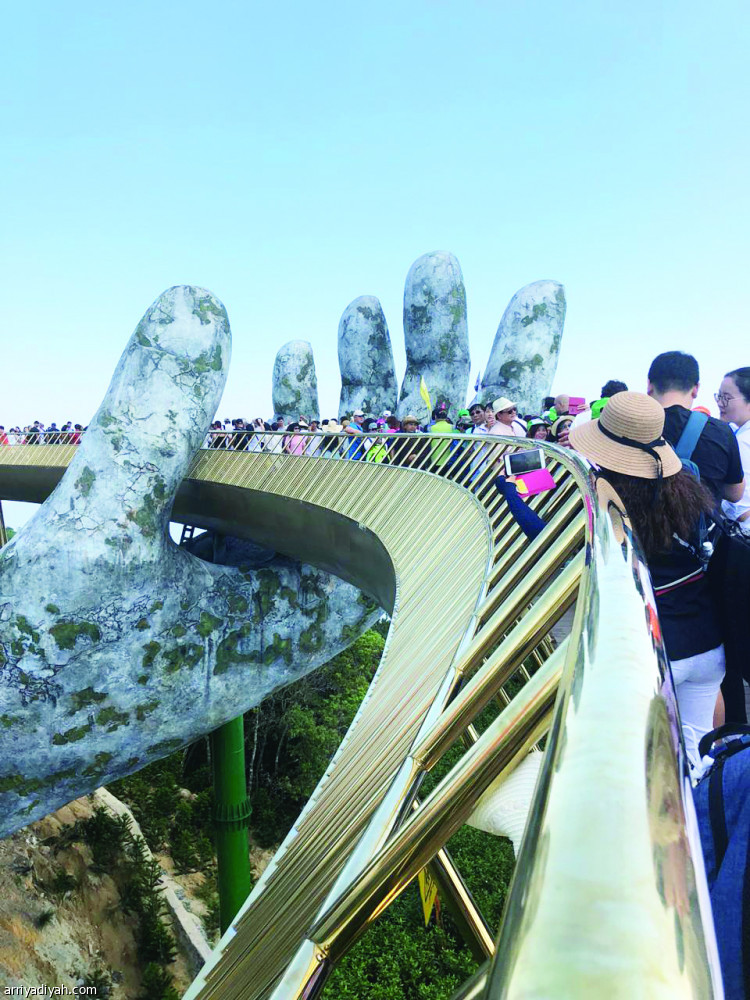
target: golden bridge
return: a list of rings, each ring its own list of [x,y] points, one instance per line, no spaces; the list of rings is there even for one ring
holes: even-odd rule
[[[348,732],[312,797],[186,997],[190,1000],[280,1000],[317,997],[334,963],[428,864],[457,914],[462,932],[485,962],[455,998],[583,998],[615,1000],[719,997],[723,995],[690,789],[679,747],[679,722],[648,574],[630,534],[600,509],[590,470],[570,452],[543,445],[556,488],[528,501],[548,525],[532,542],[522,533],[494,485],[503,453],[540,442],[490,437],[461,439],[457,456],[439,475],[429,471],[440,435],[410,435],[406,447],[423,467],[278,453],[273,435],[256,435],[259,451],[201,450],[175,498],[172,520],[257,541],[283,554],[333,573],[376,599],[392,618],[380,667]],[[543,740],[543,762],[501,928],[489,927],[443,848],[490,785],[508,775]],[[58,482],[76,449],[68,444],[0,447],[0,499],[42,502]],[[423,800],[419,782],[455,744],[464,748],[459,761]],[[495,704],[495,717],[481,732],[478,717]]]

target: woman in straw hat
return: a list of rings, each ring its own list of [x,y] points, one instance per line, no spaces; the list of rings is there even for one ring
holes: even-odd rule
[[[645,555],[653,585],[665,647],[670,658],[687,751],[694,766],[699,766],[697,747],[702,736],[713,728],[715,710],[725,666],[721,632],[707,583],[701,549],[700,527],[703,518],[709,519],[714,505],[710,492],[689,472],[683,470],[681,461],[663,437],[664,409],[653,399],[641,393],[626,391],[612,397],[598,419],[570,430],[570,445],[596,466],[603,491],[622,500],[622,517],[634,527]]]

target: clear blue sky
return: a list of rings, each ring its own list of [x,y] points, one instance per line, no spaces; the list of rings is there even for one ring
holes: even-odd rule
[[[641,389],[650,359],[662,349],[690,349],[703,365],[706,402],[726,369],[750,363],[749,320],[744,304],[748,270],[748,139],[750,16],[746,2],[552,2],[277,3],[55,3],[40,1],[6,13],[1,110],[4,207],[0,230],[3,295],[1,424],[90,419],[125,342],[152,299],[173,283],[207,286],[226,303],[235,338],[232,368],[220,416],[270,414],[270,374],[276,348],[291,337],[314,344],[324,413],[334,414],[338,397],[335,330],[345,305],[359,294],[377,294],[386,312],[401,373],[403,368],[401,311],[404,277],[414,258],[429,250],[451,250],[461,262],[467,290],[473,376],[484,364],[500,317],[512,293],[530,281],[552,277],[567,287],[568,317],[555,389],[591,397],[610,376]]]

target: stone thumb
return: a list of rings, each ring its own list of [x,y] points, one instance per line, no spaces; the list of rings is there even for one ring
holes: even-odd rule
[[[125,348],[104,399],[91,422],[61,483],[33,520],[53,523],[56,531],[76,531],[85,525],[87,547],[105,544],[132,557],[152,550],[155,537],[166,534],[173,498],[195,451],[202,443],[222,395],[231,353],[231,334],[225,306],[208,291],[191,286],[176,286],[163,293],[146,312]]]

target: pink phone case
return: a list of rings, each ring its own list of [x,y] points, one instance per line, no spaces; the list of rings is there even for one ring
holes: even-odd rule
[[[517,475],[515,478],[522,481],[528,491],[524,493],[519,490],[520,495],[526,497],[535,495],[542,492],[556,488],[556,484],[551,474],[547,468]]]
[[[572,415],[576,415],[582,412],[586,409],[586,401],[584,397],[575,397],[571,396],[569,399],[569,413]]]

